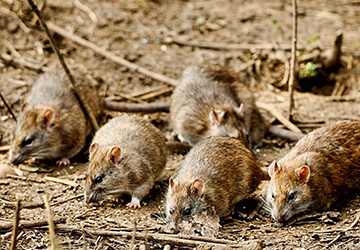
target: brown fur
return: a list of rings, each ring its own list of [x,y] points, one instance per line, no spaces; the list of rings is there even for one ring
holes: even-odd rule
[[[249,89],[242,83],[238,79],[235,73],[224,67],[217,66],[207,67],[192,66],[186,69],[183,74],[181,82],[174,91],[172,98],[172,103],[170,108],[171,120],[175,133],[179,135],[180,139],[188,143],[192,146],[200,140],[209,136],[223,135],[238,138],[248,147],[258,144],[261,140],[266,132],[267,126],[264,120],[255,105],[255,101],[253,96]],[[214,126],[210,123],[209,114],[212,110],[219,110],[225,112],[224,118],[220,126]],[[245,114],[239,114],[236,110],[242,102],[245,106]]]
[[[153,125],[138,117],[126,115],[122,115],[114,118],[102,127],[96,134],[90,148],[90,159],[88,175],[86,179],[85,190],[85,200],[87,203],[99,201],[107,197],[119,197],[124,194],[129,194],[140,201],[148,192],[154,183],[164,170],[166,163],[166,151],[164,138],[160,131]],[[109,159],[109,151],[115,147],[119,147],[121,151],[121,158],[118,166],[115,166]],[[100,176],[102,179],[101,183],[95,183],[96,178]],[[93,145],[97,143],[99,146],[97,150],[92,150]]]
[[[71,85],[65,73],[61,70],[52,70],[42,75],[34,84],[22,108],[14,134],[12,147],[9,159],[12,163],[17,164],[31,158],[42,159],[58,159],[65,162],[77,154],[86,145],[86,137],[93,131],[90,123],[86,118],[77,98],[76,98]],[[92,87],[82,78],[77,78],[78,84],[84,96],[89,102],[95,117],[99,117],[102,112],[102,103],[96,89]],[[44,122],[44,115],[47,110],[52,110],[54,115],[54,121],[47,126]],[[32,141],[32,144],[28,143]]]
[[[348,193],[359,189],[360,181],[360,121],[337,121],[322,127],[310,133],[301,139],[292,150],[279,161],[279,163],[274,162],[269,169],[269,173],[271,179],[267,195],[267,199],[272,211],[272,215],[275,220],[279,222],[285,222],[295,215],[301,213],[311,210],[320,210],[327,209],[336,201]],[[310,169],[310,174],[308,180],[299,173],[304,165]],[[290,194],[294,194],[294,198],[290,198]]]
[[[171,227],[177,231],[180,222],[207,208],[214,206],[217,214],[221,218],[230,214],[238,202],[248,197],[258,186],[263,176],[262,171],[253,153],[248,149],[238,140],[232,138],[221,136],[217,136],[204,139],[195,145],[190,151],[184,160],[177,174],[170,180],[170,184],[166,202],[166,215]],[[204,191],[200,198],[192,188],[194,184],[195,180],[202,180],[204,184]],[[185,209],[191,209],[190,215],[184,215]]]

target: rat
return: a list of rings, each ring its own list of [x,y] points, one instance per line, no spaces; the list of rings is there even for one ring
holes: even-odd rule
[[[91,145],[89,149],[89,168],[85,185],[85,203],[97,202],[107,197],[119,198],[122,194],[128,194],[132,196],[132,201],[126,205],[133,208],[139,208],[142,199],[152,187],[154,183],[161,175],[165,167],[167,156],[164,137],[158,129],[152,124],[139,117],[132,115],[122,115],[112,119],[98,130],[94,137]]]
[[[212,136],[204,139],[198,142],[190,151],[185,158],[176,174],[169,179],[169,187],[166,199],[165,214],[170,227],[178,233],[180,221],[191,219],[195,214],[211,207],[215,207],[216,214],[221,218],[225,217],[231,214],[238,202],[248,197],[258,186],[263,178],[263,173],[254,154],[237,139],[224,136]]]
[[[173,92],[171,105],[170,109],[171,121],[175,134],[177,134],[180,141],[185,142],[193,146],[202,139],[211,136],[223,135],[239,139],[243,144],[249,148],[256,145],[262,140],[267,128],[267,124],[256,107],[254,97],[246,85],[240,82],[236,74],[228,68],[219,66],[191,66],[184,70],[180,83]]]
[[[340,198],[353,191],[359,190],[360,185],[360,121],[343,120],[331,123],[313,131],[301,139],[279,162],[275,161],[269,166],[268,172],[271,178],[267,194],[267,200],[271,210],[272,217],[279,223],[286,223],[289,219],[298,214],[313,210],[324,210],[328,209]]]
[[[70,164],[69,159],[78,154],[82,148],[86,145],[86,138],[91,134],[93,130],[90,122],[87,118],[77,98],[74,93],[73,88],[65,73],[59,69],[55,69],[46,72],[34,83],[27,97],[26,102],[22,105],[21,110],[13,136],[13,141],[9,155],[10,162],[14,164],[18,164],[30,159],[52,159],[57,160],[56,164],[65,166]],[[77,82],[80,90],[89,102],[90,107],[95,117],[99,118],[102,112],[102,102],[95,87],[90,85],[82,78],[77,76]]]

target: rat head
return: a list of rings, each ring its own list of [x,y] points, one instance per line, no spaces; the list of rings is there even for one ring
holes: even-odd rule
[[[100,201],[107,197],[118,197],[122,194],[128,192],[124,188],[129,186],[127,175],[128,171],[127,164],[122,155],[121,149],[116,146],[104,146],[100,147],[98,143],[95,143],[90,146],[90,156],[89,171],[86,178],[85,189],[85,202],[88,203]]]
[[[244,120],[244,116],[245,110],[244,104],[242,104],[237,108],[212,109],[209,114],[209,120],[211,127],[211,132],[210,136],[227,136],[232,138],[239,139],[247,148],[251,148],[251,143],[250,139],[249,134],[245,126]]]
[[[267,200],[269,205],[270,205],[272,216],[277,222],[282,223],[287,221],[295,215],[305,212],[310,206],[312,201],[310,189],[308,183],[310,180],[310,168],[305,165],[299,165],[299,167],[293,168],[286,168],[282,167],[275,161],[273,161],[269,168],[268,173],[271,178],[267,194]]]
[[[11,163],[18,164],[30,158],[42,159],[51,158],[57,148],[55,145],[57,145],[58,141],[54,142],[52,140],[54,129],[55,114],[54,110],[37,108],[33,107],[28,102],[23,104],[15,132],[14,131],[13,143],[10,152],[9,159]]]
[[[179,225],[182,220],[188,220],[198,212],[201,211],[204,197],[204,191],[205,185],[202,179],[197,179],[190,183],[182,184],[175,180],[171,178],[169,182],[169,188],[166,201],[166,217],[169,224],[170,228],[177,232],[179,231]]]

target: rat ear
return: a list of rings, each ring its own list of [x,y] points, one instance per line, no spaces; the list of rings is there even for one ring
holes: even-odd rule
[[[216,126],[220,126],[221,123],[224,117],[225,113],[224,111],[218,110],[211,110],[209,114],[209,118],[211,125]]]
[[[271,179],[272,178],[273,178],[274,175],[276,171],[278,171],[280,168],[279,164],[274,160],[269,167],[268,172],[268,173]]]
[[[176,186],[176,182],[172,179],[174,178],[170,178],[169,183],[170,190],[169,188],[170,191],[174,189],[173,188]]]
[[[113,147],[109,152],[109,158],[110,162],[114,164],[114,166],[119,167],[119,165],[118,164],[121,158],[121,149],[118,147]]]
[[[243,116],[245,113],[245,107],[243,103],[241,103],[239,107],[234,110],[240,115]]]
[[[201,198],[204,192],[204,189],[205,185],[203,181],[204,180],[198,179],[197,179],[193,182],[192,186],[192,190],[197,197],[197,198]]]
[[[31,103],[27,102],[23,104],[21,108],[21,112],[24,112],[30,109],[30,104]]]
[[[97,143],[93,143],[90,147],[89,149],[90,157],[94,154],[99,147],[99,144]]]
[[[311,172],[309,167],[305,165],[303,165],[297,172],[297,174],[299,178],[299,180],[303,183],[307,183],[310,179],[310,174]]]
[[[49,109],[45,111],[42,117],[42,120],[43,124],[47,127],[45,128],[49,130],[54,121],[55,117],[55,112],[51,109]]]

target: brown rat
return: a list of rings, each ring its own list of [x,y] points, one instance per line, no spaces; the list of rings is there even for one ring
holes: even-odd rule
[[[33,86],[28,96],[26,101],[22,106],[15,131],[9,157],[10,163],[17,164],[29,159],[58,159],[57,164],[62,165],[67,165],[70,163],[69,159],[76,155],[86,144],[86,137],[92,133],[92,126],[86,117],[69,81],[65,73],[59,69],[55,69],[47,72],[40,76]],[[77,77],[77,83],[85,98],[90,101],[89,104],[93,112],[95,117],[99,117],[102,112],[102,103],[95,87],[90,86],[83,78]]]
[[[154,183],[160,176],[165,168],[167,155],[165,145],[164,138],[160,131],[152,124],[136,116],[123,115],[114,118],[98,130],[90,147],[90,156],[89,169],[85,186],[85,203],[97,202],[107,197],[112,197],[117,198],[124,194],[128,194],[132,196],[132,200],[127,206],[136,208],[140,206],[140,202],[152,187]]]
[[[263,173],[254,154],[239,141],[239,140],[223,136],[216,136],[202,139],[192,148],[183,161],[179,170],[169,181],[169,188],[166,200],[166,216],[171,228],[178,232],[181,220],[187,220],[197,213],[210,207],[215,206],[216,214],[221,218],[227,216],[232,212],[238,202],[246,198],[256,189],[263,177]]]
[[[174,91],[172,97],[172,101],[170,109],[171,121],[175,132],[178,136],[180,140],[188,143],[192,146],[205,137],[212,136],[223,135],[239,139],[243,144],[249,148],[251,144],[255,145],[259,143],[263,137],[266,131],[266,124],[256,107],[254,97],[248,88],[238,80],[237,75],[227,68],[218,66],[209,66],[205,67],[195,66],[190,66],[183,73],[182,79]]]
[[[301,139],[290,152],[281,159],[278,163],[275,161],[269,166],[269,174],[271,178],[267,194],[267,199],[270,206],[273,218],[277,221],[281,223],[285,222],[295,215],[311,210],[320,210],[327,209],[336,201],[348,193],[359,189],[360,185],[360,121],[352,121],[346,120],[331,123],[313,131]]]

